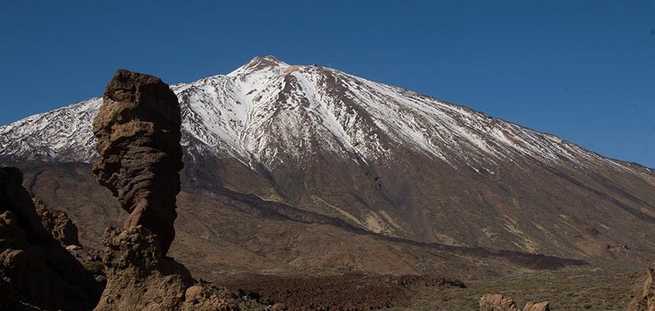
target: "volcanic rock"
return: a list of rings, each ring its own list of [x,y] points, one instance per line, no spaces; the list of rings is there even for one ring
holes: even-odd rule
[[[118,199],[122,208],[131,213],[123,225],[126,230],[141,225],[151,231],[157,238],[162,253],[166,254],[175,236],[173,224],[177,215],[175,209],[176,196],[180,189],[179,172],[183,166],[180,139],[181,114],[177,98],[167,85],[158,78],[148,75],[119,70],[106,87],[102,105],[93,123],[93,131],[97,141],[96,149],[101,157],[95,163],[93,169],[99,183],[109,189]]]
[[[102,282],[96,281],[93,275],[50,234],[49,229],[44,227],[30,195],[22,186],[22,173],[16,168],[0,168],[0,202],[4,203],[0,207],[0,281],[1,295],[0,308],[9,310],[15,309],[24,304],[32,305],[43,309],[88,310],[95,304],[102,287]],[[49,219],[56,231],[61,231],[62,241],[77,241],[74,225],[65,220],[63,214],[48,211],[41,207],[40,215],[57,215]]]
[[[648,270],[644,283],[639,293],[628,306],[627,311],[655,311],[655,287],[653,283],[655,272],[655,265],[651,265]]]
[[[170,310],[174,309],[184,301],[185,288],[191,285],[192,281],[188,272],[180,265],[168,258],[163,259],[156,236],[140,225],[123,231],[115,231],[109,230],[106,242],[106,250],[103,260],[107,269],[108,282],[96,310],[120,310],[133,309]]]
[[[238,297],[226,290],[215,287],[209,284],[196,282],[185,267],[165,255],[174,239],[174,223],[176,216],[176,196],[180,189],[179,170],[183,167],[180,140],[180,111],[177,99],[168,86],[159,79],[148,75],[119,70],[107,86],[102,106],[94,121],[94,132],[97,139],[97,148],[100,158],[92,169],[100,184],[110,189],[121,205],[130,214],[122,229],[107,229],[103,262],[106,268],[107,285],[95,310],[238,310]]]
[[[80,244],[78,237],[78,229],[65,212],[60,210],[53,210],[46,208],[44,204],[39,200],[33,200],[36,207],[36,211],[45,229],[49,231],[50,235],[65,246],[79,246]],[[72,250],[75,247],[71,247]]]
[[[529,302],[524,306],[523,311],[550,311],[550,303],[548,302],[541,302],[537,303],[531,302]]]
[[[480,311],[518,311],[518,308],[515,302],[509,297],[504,296],[500,294],[486,294],[481,297],[479,305],[480,305]]]

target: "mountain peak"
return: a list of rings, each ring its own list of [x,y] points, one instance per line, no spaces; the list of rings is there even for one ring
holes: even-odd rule
[[[285,64],[284,62],[272,55],[265,55],[263,56],[257,56],[250,60],[249,63],[255,63],[253,62],[262,63],[267,63],[277,65],[281,64]]]
[[[258,71],[274,69],[282,67],[288,67],[289,65],[275,57],[270,55],[264,56],[259,56],[252,58],[249,62],[233,71],[230,75],[242,74],[246,74]]]

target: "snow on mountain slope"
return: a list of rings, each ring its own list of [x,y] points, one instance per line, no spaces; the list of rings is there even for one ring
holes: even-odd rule
[[[599,156],[551,135],[541,133],[470,110],[403,89],[374,82],[322,66],[295,66],[284,63],[270,56],[255,58],[245,65],[226,75],[218,75],[187,83],[171,86],[182,104],[184,137],[183,143],[189,150],[232,157],[251,167],[257,163],[269,167],[279,160],[276,155],[284,153],[294,159],[301,159],[304,155],[317,149],[330,151],[358,162],[393,160],[393,145],[400,144],[456,167],[466,164],[476,170],[489,168],[501,161],[514,161],[519,158],[529,158],[544,162],[564,161],[581,166],[600,161],[622,169],[630,169],[625,165]],[[91,121],[101,102],[101,98],[93,98],[77,104],[29,117],[0,128],[0,156],[24,159],[36,159],[90,162],[94,156]]]
[[[24,159],[44,159],[71,162],[79,161],[86,162],[95,156],[95,140],[93,136],[91,125],[97,111],[102,103],[102,99],[96,97],[76,104],[60,108],[52,111],[31,116],[5,126],[0,127],[0,156],[6,156]]]

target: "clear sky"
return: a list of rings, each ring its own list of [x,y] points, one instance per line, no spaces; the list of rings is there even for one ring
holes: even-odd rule
[[[322,64],[370,79],[400,86],[468,106],[480,111],[536,129],[552,133],[608,156],[655,167],[655,0],[617,0],[387,1],[209,1],[26,1],[3,1],[0,10],[0,124],[8,123],[29,115],[99,95],[114,70],[120,67],[155,74],[170,83],[193,81],[204,76],[229,72],[255,56],[271,54],[291,64]]]

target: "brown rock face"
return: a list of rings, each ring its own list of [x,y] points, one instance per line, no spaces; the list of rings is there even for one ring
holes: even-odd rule
[[[80,245],[78,237],[78,229],[65,212],[58,210],[51,210],[45,207],[41,201],[35,200],[36,211],[44,227],[50,232],[51,236],[65,246],[74,245]]]
[[[63,247],[65,241],[77,241],[76,228],[63,213],[48,210],[41,206],[37,212],[31,197],[22,186],[22,173],[16,168],[0,168],[0,241],[0,310],[13,310],[24,304],[29,304],[45,309],[86,310],[92,307],[96,302],[102,287],[101,282],[96,282],[93,273],[87,271],[77,259]],[[62,232],[62,236],[54,237],[49,232],[54,228]],[[52,228],[46,228],[43,224],[53,224]],[[58,215],[51,217],[39,217],[45,215]]]
[[[108,282],[95,310],[234,310],[238,310],[238,297],[226,290],[206,284],[196,282],[186,268],[171,258],[162,256],[157,237],[141,225],[120,231],[109,230],[104,258]]]
[[[515,302],[509,297],[504,296],[500,294],[487,294],[482,296],[480,300],[480,311],[518,311],[518,308]]]
[[[655,272],[655,265],[651,265],[648,270],[646,278],[640,292],[633,300],[628,307],[626,311],[655,311],[655,286],[653,283]]]
[[[157,237],[162,253],[166,254],[175,236],[173,224],[177,215],[175,209],[176,196],[180,189],[179,172],[183,167],[180,135],[181,116],[177,98],[167,85],[155,77],[119,69],[107,86],[103,98],[103,103],[93,123],[93,129],[97,142],[96,148],[101,158],[94,164],[93,172],[100,184],[108,188],[118,199],[122,208],[131,213],[123,226],[125,230],[141,225],[149,230]]]
[[[92,169],[100,184],[110,189],[121,205],[130,215],[121,230],[109,229],[106,234],[104,260],[107,284],[95,310],[238,310],[237,297],[225,290],[196,282],[186,268],[171,258],[165,256],[174,238],[174,223],[176,216],[176,196],[180,189],[179,170],[183,167],[180,140],[180,111],[177,99],[167,85],[155,77],[123,70],[119,70],[108,84],[103,100],[103,104],[94,121],[94,129],[100,158]]]
[[[184,301],[184,291],[192,282],[190,275],[183,267],[170,259],[163,259],[158,245],[156,236],[140,226],[116,232],[108,231],[104,261],[107,271],[108,284],[95,310],[123,310],[143,308],[147,305],[150,310],[172,310]]]

